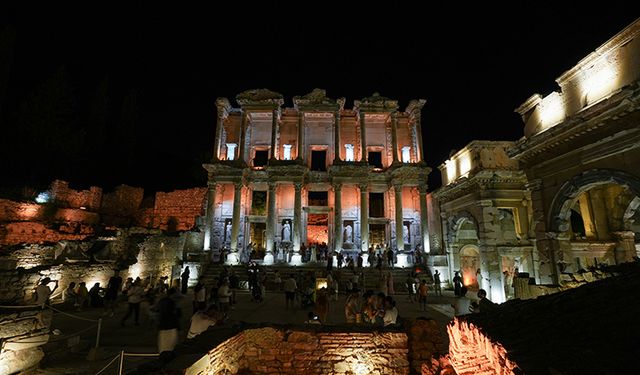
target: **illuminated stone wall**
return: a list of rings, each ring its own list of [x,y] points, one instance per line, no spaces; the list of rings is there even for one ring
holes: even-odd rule
[[[47,311],[27,311],[23,310],[18,312],[10,312],[0,313],[0,340],[2,340],[4,345],[0,351],[0,374],[10,374],[35,367],[45,355],[39,346],[47,342],[48,322],[51,322],[51,313]],[[20,340],[24,342],[19,345],[14,345],[10,343]]]
[[[51,186],[51,197],[55,203],[63,207],[78,208],[84,207],[88,210],[95,211],[99,209],[102,198],[102,189],[98,187],[93,186],[88,190],[75,190],[70,188],[68,182],[60,180],[55,180]]]
[[[323,332],[266,328],[245,330],[244,331],[214,348],[202,359],[186,370],[186,375],[228,373],[234,374],[244,371],[251,373],[274,374],[359,374],[409,374],[408,347],[407,334],[400,332]]]
[[[205,188],[192,188],[194,189],[178,190],[167,193],[159,191],[156,195],[154,211],[154,227],[164,230],[176,230],[180,231],[192,229],[195,225],[195,218],[203,215],[203,207],[207,189]]]

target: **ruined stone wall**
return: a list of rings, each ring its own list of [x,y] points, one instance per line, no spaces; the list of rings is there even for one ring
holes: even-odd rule
[[[482,374],[491,375],[520,373],[517,364],[508,357],[506,349],[499,343],[493,341],[486,335],[475,325],[455,317],[453,321],[447,327],[450,340],[449,351],[451,363],[458,374]]]
[[[266,328],[247,330],[226,341],[212,350],[202,359],[186,370],[186,374],[222,373],[226,371],[232,374],[245,370],[251,373],[276,374],[409,374],[407,334],[400,332],[323,332]]]
[[[48,336],[45,334],[49,331],[46,322],[50,322],[51,316],[50,312],[27,310],[8,312],[0,314],[0,339],[4,344],[0,352],[0,374],[10,374],[31,368],[37,365],[44,356],[43,351],[38,347],[47,342]],[[14,343],[22,340],[20,345]]]
[[[102,199],[102,189],[98,187],[93,186],[88,190],[75,190],[70,188],[68,182],[60,180],[55,180],[51,186],[51,195],[55,203],[59,205],[74,208],[84,207],[89,210],[96,211],[100,208],[100,203]]]
[[[82,225],[63,225],[58,227],[59,230],[51,228],[42,223],[36,222],[15,222],[4,225],[4,230],[0,230],[0,245],[32,244],[56,242],[64,240],[82,240],[93,234],[93,230],[91,227]],[[76,227],[79,228],[76,232]]]
[[[18,202],[5,199],[0,199],[0,222],[9,222],[33,220],[41,220],[44,216],[45,206],[34,203],[30,203]]]
[[[172,231],[191,230],[195,225],[196,217],[204,215],[203,214],[207,188],[192,188],[194,189],[178,190],[167,193],[161,192],[157,192],[156,197],[154,211],[154,227],[159,229]]]

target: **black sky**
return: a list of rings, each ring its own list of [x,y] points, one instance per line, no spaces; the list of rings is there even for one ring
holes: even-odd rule
[[[215,1],[205,7],[135,2],[99,7],[80,4],[22,5],[0,11],[0,58],[0,160],[2,185],[48,184],[53,177],[63,178],[82,186],[94,184],[110,188],[122,182],[152,190],[204,186],[207,177],[199,165],[211,155],[215,125],[215,97],[226,96],[235,104],[235,94],[248,89],[266,87],[284,94],[287,106],[292,106],[291,98],[317,87],[326,89],[329,97],[346,97],[348,109],[356,100],[376,92],[399,100],[403,109],[411,98],[424,98],[423,129],[425,156],[433,170],[454,150],[474,139],[515,140],[522,136],[523,124],[513,110],[534,92],[545,94],[557,88],[554,79],[639,16],[639,8],[611,1],[593,8],[581,2],[545,5],[537,2],[512,2],[508,5],[467,5],[459,3],[431,9],[428,3],[385,4],[369,2],[347,8],[341,3],[287,3],[274,1],[252,4],[222,5]],[[53,141],[43,123],[64,128],[65,119],[73,119],[61,142]],[[96,120],[106,126],[99,142],[95,142]],[[439,186],[439,173],[432,173],[431,188]],[[51,92],[63,99],[54,101]]]

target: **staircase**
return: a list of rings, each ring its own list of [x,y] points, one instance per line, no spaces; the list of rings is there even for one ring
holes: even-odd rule
[[[285,280],[288,275],[293,274],[296,279],[301,276],[310,272],[314,273],[316,278],[321,278],[326,277],[326,267],[319,263],[317,264],[308,264],[298,267],[291,266],[284,264],[277,264],[269,266],[261,266],[261,271],[267,271],[266,284],[266,290],[271,291],[276,290],[274,281],[275,271],[279,272],[281,279]],[[230,273],[232,269],[240,279],[240,289],[248,289],[248,277],[247,266],[243,265],[237,266],[228,266],[217,264],[210,264],[200,278],[206,286],[214,285],[225,266]],[[395,294],[407,294],[405,283],[408,273],[413,272],[417,269],[422,270],[419,274],[419,279],[426,279],[429,285],[433,284],[431,273],[426,266],[421,265],[417,267],[405,268],[382,269],[382,273],[391,274],[394,282],[394,290]],[[381,272],[374,268],[365,267],[367,268],[355,268],[356,272],[361,273],[358,288],[362,291],[371,290],[376,291],[380,291]],[[340,293],[345,293],[347,281],[351,279],[354,272],[346,268],[338,269],[334,268],[332,271],[332,276],[338,280]]]

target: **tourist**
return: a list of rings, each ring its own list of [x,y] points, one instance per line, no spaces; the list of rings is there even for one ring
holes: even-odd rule
[[[496,308],[498,306],[487,298],[487,293],[484,289],[480,289],[477,293],[477,297],[479,298],[478,306],[478,310],[481,312],[490,312],[495,310]]]
[[[455,297],[454,303],[451,305],[454,309],[454,315],[456,316],[469,314],[471,311],[470,300],[466,297],[467,289],[464,285],[461,288],[460,295]]]
[[[177,292],[176,288],[171,288],[168,292],[167,296],[163,297],[157,304],[158,318],[158,352],[161,354],[166,351],[170,352],[173,351],[177,343],[180,312],[173,297]]]
[[[206,289],[202,281],[198,281],[198,282],[194,287],[193,292],[194,290],[194,297],[193,306],[194,314],[201,310],[204,310],[206,306]]]
[[[454,284],[454,295],[456,296],[460,295],[460,291],[462,286],[462,279],[458,271],[455,271],[455,274],[452,280]]]
[[[387,296],[384,301],[384,306],[383,325],[385,327],[397,324],[398,313],[398,309],[396,307],[396,303],[391,296]]]
[[[223,322],[224,318],[224,314],[220,313],[215,305],[210,305],[206,311],[198,311],[191,317],[189,330],[187,335],[187,339],[192,339],[198,335],[206,331],[210,327]]]
[[[115,313],[115,308],[117,303],[118,293],[120,289],[122,283],[122,279],[119,275],[119,270],[114,270],[114,275],[109,279],[104,299],[105,310],[105,314],[109,314],[109,316],[113,317]]]
[[[187,294],[188,282],[189,281],[190,273],[189,266],[186,266],[182,274],[181,275],[181,293],[183,294]]]
[[[358,305],[358,290],[354,288],[349,295],[345,303],[345,318],[347,323],[356,323],[361,319],[357,319],[360,313]]]
[[[282,280],[280,274],[278,270],[276,270],[274,274],[274,288],[276,291],[280,291],[282,287]]]
[[[144,297],[144,291],[138,281],[134,281],[127,293],[128,309],[127,313],[125,315],[121,320],[121,326],[125,327],[125,323],[132,314],[134,314],[134,325],[139,326],[140,305]]]
[[[63,299],[64,303],[71,306],[72,308],[77,302],[77,298],[75,290],[76,283],[75,282],[71,282],[67,288],[65,290],[63,294]]]
[[[393,251],[389,248],[386,255],[387,255],[388,265],[389,268],[393,268],[394,264],[394,255]]]
[[[222,313],[227,314],[230,308],[230,299],[232,295],[229,285],[228,279],[224,278],[221,285],[218,290],[218,300],[220,305],[220,309]]]
[[[408,298],[410,302],[412,302],[417,301],[415,288],[414,283],[414,278],[411,272],[409,272],[405,281],[405,287],[408,293]]]
[[[422,311],[426,311],[428,287],[425,279],[423,279],[420,284],[418,288],[418,298],[420,305]]]
[[[90,298],[90,306],[93,307],[103,307],[104,305],[102,296],[100,295],[103,288],[100,287],[100,283],[96,282],[94,285],[89,291],[88,293]]]
[[[328,316],[329,308],[329,300],[328,291],[326,287],[324,287],[317,291],[317,294],[315,304],[315,310],[322,324],[326,324]]]
[[[76,291],[78,310],[80,310],[87,305],[89,294],[88,290],[86,287],[86,283],[84,282],[80,282]]]
[[[283,289],[285,293],[285,309],[294,308],[294,303],[295,293],[297,289],[297,285],[296,281],[293,276],[294,275],[290,275],[284,282]]]
[[[48,284],[52,282],[52,280],[48,277],[44,277],[41,282],[36,288],[35,295],[35,304],[41,306],[43,309],[49,302],[50,297],[54,291],[58,288],[58,280],[53,281],[55,284],[54,288],[52,289],[49,288]]]
[[[435,270],[435,272],[433,276],[434,282],[434,291],[436,296],[442,296],[441,285],[441,281],[440,276],[441,276],[438,270]]]

